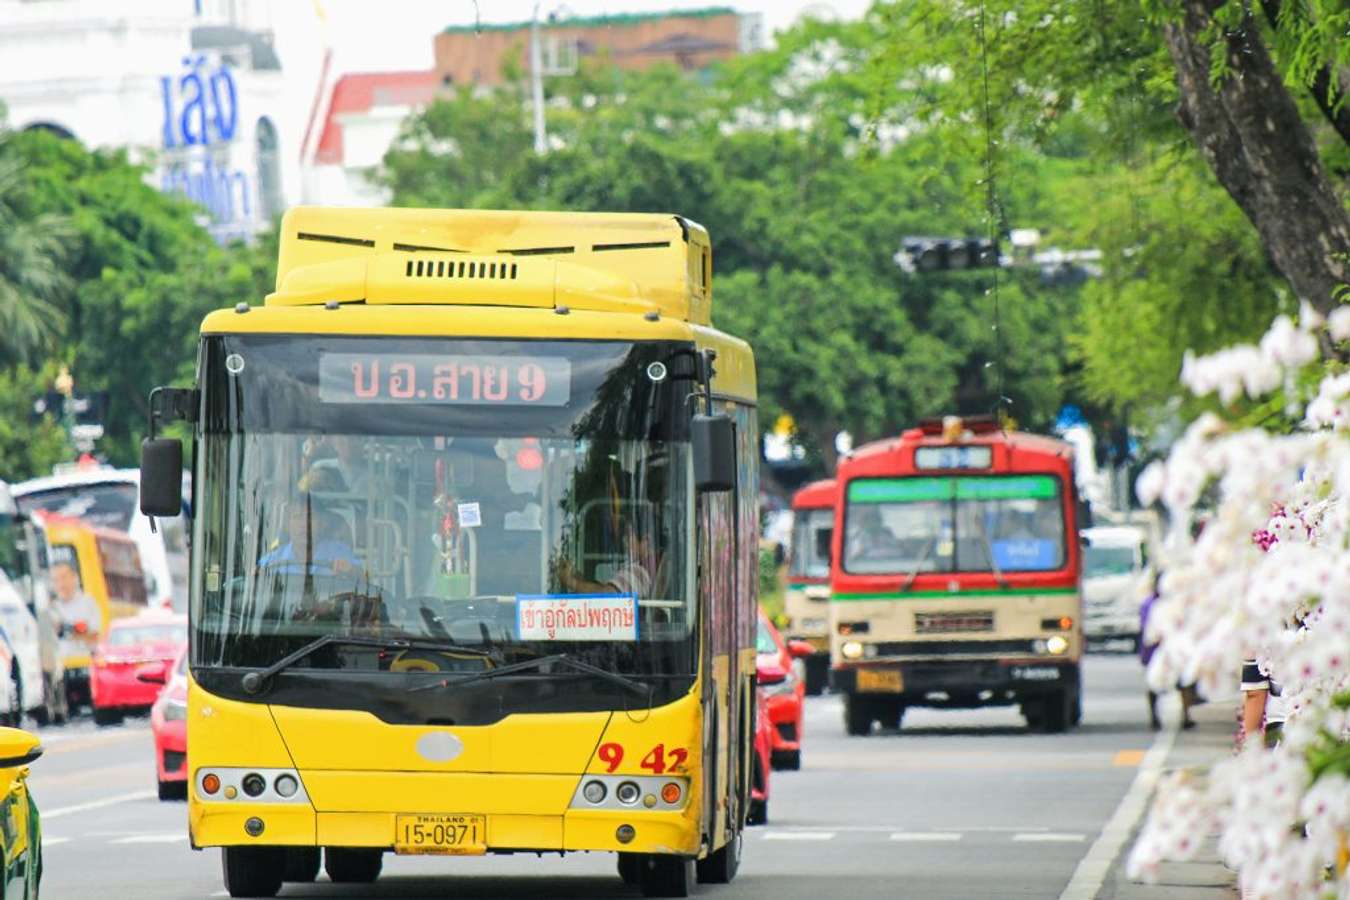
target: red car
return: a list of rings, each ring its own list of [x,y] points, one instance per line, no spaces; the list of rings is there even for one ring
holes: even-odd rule
[[[766,712],[767,704],[763,689],[759,688],[757,692],[753,769],[751,787],[751,800],[746,822],[747,825],[762,825],[768,823],[769,777],[771,766],[771,746],[773,730]]]
[[[157,610],[113,621],[93,652],[90,681],[94,719],[99,726],[119,724],[127,711],[144,711],[155,701],[163,683],[138,677],[156,664],[165,673],[188,643],[186,616]]]
[[[795,659],[808,657],[816,651],[810,643],[801,640],[785,641],[761,609],[757,638],[757,666],[758,680],[765,698],[766,713],[771,724],[771,766],[776,769],[795,770],[800,769],[803,713],[804,682],[794,664]]]
[[[169,674],[149,663],[137,674],[143,681],[165,683],[151,710],[151,724],[155,746],[158,795],[161,800],[187,799],[186,739],[187,683],[187,653],[185,649],[178,657]]]

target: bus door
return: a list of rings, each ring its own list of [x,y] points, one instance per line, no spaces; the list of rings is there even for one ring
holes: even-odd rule
[[[721,833],[736,811],[730,808],[737,802],[730,786],[735,783],[737,754],[734,749],[736,715],[734,566],[733,494],[727,492],[704,494],[698,498],[698,581],[703,623],[703,671],[705,818],[709,847],[720,843]]]

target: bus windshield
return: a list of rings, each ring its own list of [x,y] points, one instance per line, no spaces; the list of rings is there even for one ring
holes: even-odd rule
[[[454,667],[484,667],[561,653],[624,675],[692,675],[695,666],[693,588],[688,543],[692,517],[692,466],[683,410],[690,385],[678,381],[678,346],[662,344],[343,338],[209,338],[204,349],[205,422],[198,469],[199,549],[194,561],[192,666],[197,667],[264,667],[324,635],[433,642],[487,652],[459,658]],[[398,656],[335,642],[297,663],[296,668],[376,675],[436,670],[436,661],[402,665]]]
[[[1136,558],[1134,548],[1127,546],[1106,546],[1091,544],[1084,551],[1084,577],[1088,578],[1109,576],[1128,575],[1136,569]]]
[[[830,540],[833,524],[833,509],[802,509],[796,511],[793,525],[789,575],[808,578],[828,578],[830,561]]]
[[[122,481],[109,481],[94,483],[79,483],[24,494],[15,499],[23,512],[41,510],[73,518],[79,518],[92,525],[128,532],[138,501],[138,488],[135,483]]]
[[[852,480],[848,488],[843,566],[846,571],[861,574],[917,574],[933,572],[1011,572],[1048,571],[1062,568],[1065,562],[1065,531],[1059,479],[1050,475],[1011,475],[1003,476],[873,478]]]

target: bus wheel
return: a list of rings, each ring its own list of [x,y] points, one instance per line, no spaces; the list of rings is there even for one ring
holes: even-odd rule
[[[382,869],[383,851],[379,849],[327,847],[324,854],[324,867],[330,879],[335,883],[370,883],[377,879]]]
[[[696,867],[697,879],[699,883],[718,884],[728,884],[735,878],[741,861],[743,836],[741,832],[737,833],[722,847],[697,862]]]
[[[872,704],[869,699],[860,697],[855,694],[849,693],[844,695],[844,716],[846,733],[851,736],[866,736],[871,734],[874,717]]]
[[[804,688],[807,695],[814,696],[822,694],[828,685],[829,663],[829,655],[817,653],[805,659],[805,671]]]
[[[222,851],[222,865],[225,887],[231,897],[274,897],[281,889],[285,864],[285,849],[277,847],[224,847]]]
[[[630,885],[636,885],[640,883],[642,863],[642,854],[619,852],[617,867],[619,876],[624,883]]]
[[[899,700],[892,702],[887,702],[883,705],[879,720],[880,725],[884,730],[900,730],[905,708]]]
[[[655,898],[683,898],[691,895],[696,880],[695,861],[691,858],[666,855],[648,855],[643,858],[643,863],[640,869],[640,884],[644,897]]]
[[[286,859],[283,880],[287,882],[309,883],[316,880],[321,866],[321,849],[317,847],[294,847],[286,849]]]
[[[1074,697],[1069,690],[1059,690],[1045,695],[1032,706],[1037,707],[1035,717],[1029,710],[1026,716],[1030,727],[1041,732],[1051,734],[1061,733],[1067,730],[1071,723],[1073,715]]]

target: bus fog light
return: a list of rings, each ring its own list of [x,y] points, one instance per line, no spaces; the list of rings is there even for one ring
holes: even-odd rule
[[[1038,639],[1032,642],[1033,651],[1037,653],[1043,653],[1047,652],[1048,646],[1046,640]]]
[[[605,799],[607,792],[605,785],[601,781],[593,780],[585,785],[583,789],[583,797],[589,802],[593,804],[599,804]]]
[[[223,796],[229,800],[233,800],[237,798],[238,794],[237,788],[232,785],[224,787]]]
[[[285,799],[294,796],[299,788],[299,783],[295,776],[288,774],[282,774],[275,779],[274,788],[277,794]]]
[[[241,780],[241,786],[244,793],[250,797],[258,797],[266,790],[266,782],[262,775],[255,773],[249,773]]]
[[[843,657],[850,660],[861,658],[864,652],[863,645],[857,641],[847,641],[842,644],[840,651]]]
[[[221,782],[219,776],[213,773],[209,773],[203,777],[201,784],[202,790],[209,795],[213,795],[220,790]]]
[[[637,803],[641,795],[641,791],[639,787],[636,783],[630,781],[626,781],[619,784],[615,791],[616,799],[620,802],[629,805]]]
[[[643,797],[643,805],[647,808],[654,808],[657,804],[657,797],[653,794],[648,794]]]
[[[673,805],[679,802],[682,791],[680,785],[671,781],[663,786],[661,792],[661,798],[666,804]]]
[[[1059,655],[1065,653],[1069,647],[1069,643],[1067,639],[1060,635],[1053,635],[1045,640],[1046,649],[1050,654]]]
[[[258,817],[251,817],[244,823],[244,828],[247,834],[252,837],[258,837],[264,832],[265,828],[263,820]]]
[[[870,659],[878,656],[879,647],[875,644],[864,644],[864,656]]]
[[[628,844],[635,838],[635,830],[633,826],[625,824],[618,827],[616,831],[616,839],[621,843]]]

